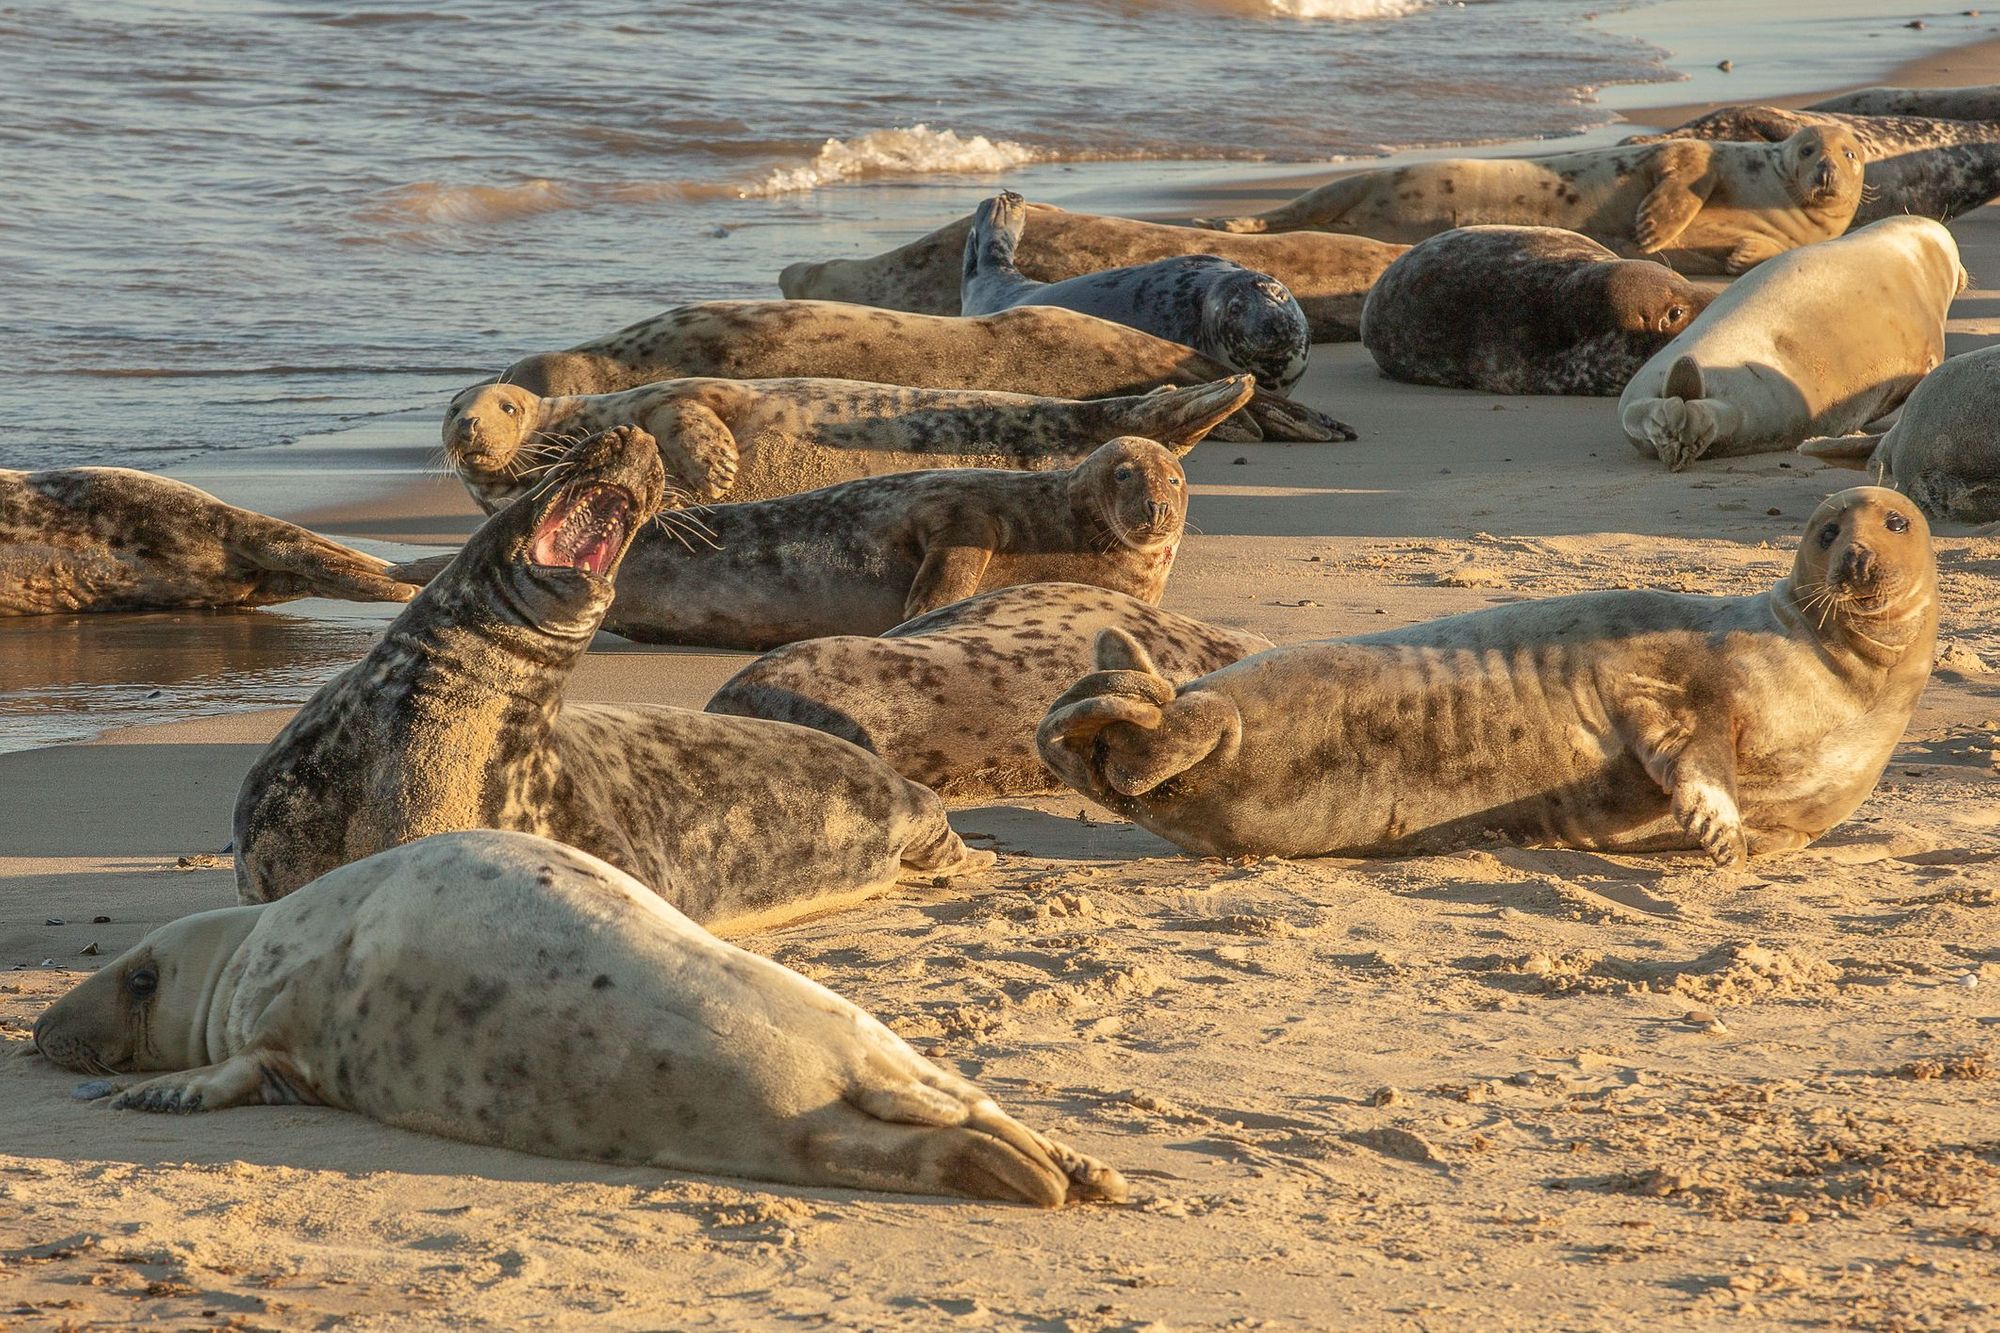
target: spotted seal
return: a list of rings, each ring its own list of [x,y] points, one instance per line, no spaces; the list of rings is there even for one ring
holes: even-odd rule
[[[1850,815],[1869,794],[1902,734],[1931,670],[1938,614],[1934,563],[1923,515],[1894,491],[1860,487],[1828,498],[1811,517],[1790,575],[1765,594],[1730,599],[1647,591],[1595,592],[1506,605],[1367,638],[1278,647],[1175,689],[1122,630],[1102,632],[1096,668],[1056,701],[1037,734],[1042,757],[1069,785],[1189,851],[1206,855],[1384,855],[1439,851],[1490,838],[1621,852],[1701,848],[1720,864],[1801,847]]]
[[[1780,142],[1807,126],[1839,126],[1849,131],[1863,150],[1864,193],[1849,230],[1892,216],[1915,215],[1947,222],[2000,196],[2000,124],[1909,116],[1862,116],[1758,106],[1742,106],[1719,109],[1659,135],[1633,136],[1626,143],[1644,143],[1676,138]]]
[[[1262,215],[1224,219],[1197,219],[1198,225],[1247,232],[1317,229],[1360,233],[1387,240],[1417,241],[1454,227],[1475,224],[1550,226],[1581,232],[1628,255],[1655,254],[1681,272],[1736,274],[1786,250],[1842,234],[1862,199],[1862,151],[1852,136],[1838,127],[1811,127],[1778,144],[1685,140],[1512,159],[1450,159],[1348,174]]]
[[[854,901],[909,875],[933,877],[983,869],[992,854],[968,850],[948,826],[938,798],[850,743],[804,728],[665,707],[564,704],[561,690],[614,598],[614,579],[638,529],[661,509],[665,482],[656,446],[642,431],[626,426],[579,442],[560,472],[483,525],[449,566],[418,595],[368,656],[315,693],[254,765],[239,792],[234,823],[239,896],[247,903],[277,899],[349,860],[438,831],[508,828],[558,839],[619,865],[704,926],[732,929]]]
[[[697,501],[767,499],[867,476],[948,466],[1037,469],[1069,468],[1109,438],[1136,433],[1184,453],[1252,397],[1249,375],[1210,384],[1098,400],[1059,400],[985,391],[920,389],[838,380],[672,380],[612,394],[541,398],[516,385],[488,384],[465,389],[450,404],[442,429],[446,454],[478,504],[490,514],[525,492],[573,439],[621,424],[636,424],[658,440],[671,485]]]
[[[1005,191],[979,205],[965,243],[961,292],[962,314],[975,317],[1026,305],[1062,307],[1120,323],[1191,347],[1236,370],[1252,373],[1262,386],[1288,391],[1305,372],[1311,341],[1310,323],[1296,298],[1277,279],[1219,255],[1186,255],[1116,268],[1051,283],[1026,278],[1014,262],[1028,211],[1023,196]]]
[[[1061,783],[1038,758],[1033,735],[1050,701],[1090,666],[1092,639],[1100,629],[1117,626],[1143,644],[1170,681],[1183,682],[1271,647],[1270,641],[1250,632],[1205,624],[1118,592],[1074,583],[1037,583],[1001,589],[946,606],[890,629],[882,637],[842,636],[812,639],[775,650],[740,670],[709,699],[707,711],[798,723],[850,740],[883,757],[897,771],[952,803],[1060,791]]]
[[[1103,319],[1051,307],[1026,307],[976,319],[935,317],[818,301],[724,301],[682,306],[561,352],[536,354],[514,362],[497,379],[545,397],[616,392],[665,379],[700,377],[739,379],[834,378],[942,389],[979,389],[1060,398],[1087,399],[1144,393],[1164,385],[1195,386],[1230,377],[1229,368],[1194,350]],[[1354,439],[1352,428],[1269,390],[1259,389],[1249,404],[1217,433],[1217,438],[1322,441]]]
[[[186,483],[129,468],[81,467],[32,472],[0,469],[0,616],[261,606],[305,597],[407,602],[416,589],[389,576],[388,563],[274,518],[227,504]]]
[[[1641,365],[1683,329],[1708,303],[1713,294],[1655,261],[1624,259],[1579,233],[1540,227],[1476,226],[1448,231],[1420,242],[1387,269],[1364,308],[1362,342],[1385,374],[1403,381],[1510,394],[1617,395]]]
[[[197,913],[163,926],[59,999],[37,1019],[34,1045],[51,1062],[85,1072],[154,1074],[115,1093],[113,1108],[186,1113],[257,1104],[323,1104],[418,1132],[554,1157],[722,1174],[795,1184],[972,1197],[1042,1205],[1125,1197],[1118,1172],[1016,1122],[974,1085],[929,1063],[878,1021],[845,999],[769,960],[720,942],[624,872],[582,851],[519,832],[483,830],[430,836],[333,870],[280,902]]]
[[[1679,470],[1695,459],[1791,449],[1807,438],[1853,430],[1893,410],[1943,357],[1945,320],[1951,301],[1967,282],[1952,235],[1940,224],[1923,218],[1891,218],[1844,237],[1787,253],[1733,284],[1635,374],[1618,403],[1622,428],[1635,449]]]
[[[1105,444],[1069,471],[1039,472],[960,469],[872,477],[775,500],[708,507],[688,519],[700,528],[684,541],[650,531],[634,547],[605,627],[634,640],[762,651],[802,639],[878,632],[985,590],[1032,582],[1080,582],[1159,602],[1183,534],[1187,505],[1185,474],[1172,454],[1154,442],[1128,436]]]
[[[1892,427],[1885,432],[1808,440],[1798,452],[1847,466],[1866,468],[1882,482],[1909,496],[1929,517],[1971,523],[2000,521],[2000,439],[1996,439],[1995,422],[2000,420],[2000,346],[1990,346],[1947,359],[1919,383],[1906,402]]]
[[[1974,121],[2000,120],[2000,84],[1942,88],[1909,88],[1876,86],[1838,95],[1810,104],[1807,110],[1858,115],[1907,116]]]

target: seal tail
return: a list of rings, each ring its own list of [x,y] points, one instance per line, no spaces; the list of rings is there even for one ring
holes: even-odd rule
[[[1307,192],[1280,207],[1257,214],[1232,217],[1201,217],[1191,219],[1192,225],[1199,228],[1241,234],[1253,234],[1311,229],[1330,230],[1375,187],[1371,173],[1364,172],[1338,179]]]
[[[1253,399],[1255,391],[1254,376],[1243,374],[1194,386],[1169,385],[1137,398],[1135,410],[1116,424],[1115,435],[1138,435],[1157,441],[1182,456]]]
[[[1113,627],[1101,630],[1093,646],[1096,670],[1076,683],[1052,705],[1037,732],[1037,747],[1045,762],[1070,785],[1092,796],[1139,797],[1218,752],[1233,753],[1241,739],[1241,718],[1233,702],[1218,693],[1196,689],[1182,694],[1160,673],[1142,645],[1126,631]]]
[[[1021,288],[1042,285],[1030,282],[1015,266],[1015,255],[1025,220],[1026,200],[1019,194],[1005,190],[976,207],[966,238],[961,275],[961,314],[969,316],[992,313],[1007,308],[1023,294]]]
[[[1811,438],[1798,445],[1796,451],[1803,455],[1819,459],[1840,467],[1866,471],[1879,452],[1879,447],[1887,435],[1886,431],[1877,433]]]

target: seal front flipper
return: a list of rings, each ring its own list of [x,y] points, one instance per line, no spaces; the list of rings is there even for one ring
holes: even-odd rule
[[[1739,275],[1765,261],[1785,252],[1786,247],[1768,237],[1754,236],[1743,240],[1733,249],[1725,261],[1726,271],[1732,275]]]
[[[168,1074],[127,1088],[110,1103],[111,1109],[182,1114],[256,1104],[318,1104],[302,1091],[304,1081],[283,1056],[273,1051],[252,1049],[210,1066]]]
[[[723,420],[704,405],[682,399],[663,404],[648,415],[647,422],[668,474],[669,487],[681,489],[697,501],[712,502],[724,499],[734,487],[742,461],[735,437]],[[621,427],[642,434],[636,427]]]
[[[1608,683],[1607,699],[1622,738],[1669,800],[1673,818],[1718,865],[1737,865],[1747,859],[1748,842],[1737,797],[1735,743],[1737,724],[1725,715],[1719,723],[1714,718],[1715,706],[1698,707],[1688,685],[1635,675]]]
[[[1715,182],[1709,172],[1710,151],[1706,145],[1692,141],[1675,141],[1662,145],[1655,158],[1653,187],[1637,209],[1633,235],[1642,253],[1652,253],[1669,247],[1697,216]]]
[[[1000,537],[989,526],[966,524],[959,530],[922,540],[923,558],[906,600],[903,617],[907,620],[974,595],[994,555],[994,548]]]

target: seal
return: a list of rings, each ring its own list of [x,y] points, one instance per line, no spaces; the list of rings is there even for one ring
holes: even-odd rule
[[[1310,323],[1296,298],[1276,278],[1216,255],[1185,255],[1116,268],[1051,283],[1026,278],[1015,262],[1027,214],[1026,201],[1019,194],[1005,192],[979,205],[965,243],[961,297],[962,314],[975,317],[1026,305],[1061,307],[1120,323],[1191,347],[1231,368],[1253,374],[1261,386],[1288,391],[1305,372],[1311,341]]]
[[[1084,400],[1144,393],[1162,386],[1197,386],[1230,377],[1231,369],[1192,349],[1112,322],[1053,307],[1026,307],[976,319],[935,317],[818,301],[724,301],[682,306],[561,352],[537,354],[514,362],[497,379],[544,397],[617,392],[666,379],[710,377],[734,379],[835,378],[939,389],[975,389]],[[1304,441],[1352,440],[1352,428],[1269,390],[1259,389],[1249,404],[1218,433],[1217,438]]]
[[[1068,468],[1111,437],[1143,434],[1183,454],[1250,399],[1254,388],[1248,375],[1209,384],[1105,399],[1063,400],[984,391],[919,389],[839,380],[672,380],[612,394],[541,398],[516,385],[491,384],[469,387],[454,398],[443,423],[444,451],[477,503],[490,515],[526,491],[571,441],[620,424],[638,425],[658,440],[671,488],[699,501],[769,499],[860,477],[947,466],[1029,469]]]
[[[1059,473],[958,469],[871,477],[775,500],[709,507],[683,521],[696,526],[692,540],[649,531],[634,545],[605,627],[633,640],[761,651],[804,639],[847,634],[872,635],[982,591],[1036,582],[1077,582],[1121,592],[1153,604],[1160,600],[1183,534],[1187,505],[1185,474],[1171,452],[1148,440],[1125,436],[1100,447],[1074,468]]]
[[[1924,218],[1891,218],[1841,238],[1784,255],[1731,286],[1636,373],[1619,401],[1620,422],[1633,447],[1679,470],[1695,459],[1792,449],[1808,437],[1846,433],[1892,411],[1943,358],[1944,324],[1951,301],[1967,282],[1952,236],[1942,225]],[[1856,318],[1856,301],[1865,301],[1866,317]]]
[[[1308,192],[1281,208],[1250,217],[1196,220],[1197,225],[1238,232],[1286,231],[1310,227],[1415,242],[1457,226],[1479,224],[1550,226],[1581,232],[1630,256],[1655,254],[1681,272],[1736,274],[1786,250],[1842,234],[1861,200],[1863,167],[1860,145],[1838,127],[1813,127],[1777,144],[1680,140],[1515,159],[1451,159],[1355,173]]]
[[[614,598],[614,579],[638,529],[661,509],[665,484],[656,446],[643,432],[628,426],[585,439],[544,484],[481,526],[452,563],[415,598],[365,659],[321,688],[284,728],[245,778],[233,816],[239,897],[246,903],[277,899],[350,860],[436,832],[499,827],[556,839],[612,862],[705,926],[732,930],[855,902],[907,876],[934,877],[983,870],[992,854],[968,850],[950,829],[938,798],[850,743],[808,729],[667,707],[564,704],[561,691]]]
[[[1187,850],[1202,855],[1392,855],[1440,851],[1495,838],[1621,853],[1701,848],[1720,864],[1800,848],[1848,816],[1866,799],[1900,739],[1931,670],[1937,623],[1935,570],[1925,521],[1906,498],[1876,487],[1833,495],[1812,515],[1789,577],[1759,596],[1726,599],[1649,591],[1598,592],[1506,605],[1367,638],[1278,647],[1174,689],[1123,631],[1104,630],[1096,646],[1097,668],[1056,701],[1037,734],[1042,757],[1071,786]]]
[[[360,601],[408,601],[416,589],[389,576],[390,564],[279,520],[231,505],[180,481],[125,468],[83,467],[32,472],[0,469],[0,616],[262,606],[310,596]]]
[[[1364,308],[1362,342],[1385,374],[1402,381],[1509,394],[1618,395],[1641,365],[1689,324],[1713,294],[1655,261],[1624,259],[1579,233],[1540,227],[1477,226],[1447,231],[1417,244],[1385,272]]]
[[[1780,142],[1808,126],[1838,126],[1847,130],[1861,147],[1864,160],[1864,196],[1849,226],[1850,230],[1890,216],[1915,215],[1947,222],[2000,196],[2000,124],[1909,116],[1864,116],[1757,106],[1722,108],[1662,134],[1628,138],[1627,143],[1657,142],[1673,138]]]
[[[1186,227],[1070,212],[1045,203],[1027,204],[1034,226],[1024,232],[1014,259],[1023,274],[1033,280],[1055,282],[1105,270],[1193,254],[1214,254],[1275,277],[1294,295],[1307,316],[1314,342],[1355,341],[1364,297],[1383,269],[1408,247],[1360,237],[1308,232],[1261,236],[1239,236]],[[780,289],[787,298],[841,301],[934,315],[961,315],[962,260],[972,221],[970,214],[899,248],[869,258],[798,262],[786,267],[780,277]]]
[[[973,1084],[930,1063],[858,1006],[776,963],[719,941],[611,864],[572,848],[521,833],[484,830],[431,836],[334,870],[281,902],[197,913],[162,927],[48,1007],[34,1027],[36,1049],[55,1064],[89,1073],[162,1073],[117,1091],[113,1108],[184,1113],[260,1104],[322,1105],[359,1113],[395,1127],[545,1156],[693,1171],[796,1184],[971,1197],[1056,1207],[1068,1200],[1121,1200],[1127,1192],[1118,1172],[1016,1122]]]
[[[1061,791],[1061,783],[1036,754],[1035,731],[1051,700],[1091,666],[1092,640],[1099,630],[1116,626],[1142,644],[1167,677],[1178,684],[1273,646],[1259,635],[1202,623],[1115,591],[1073,583],[1037,583],[998,590],[960,601],[890,629],[882,637],[840,636],[807,640],[769,653],[740,670],[709,699],[706,711],[795,723],[840,736],[878,754],[902,775],[935,790],[948,804]]]
[[[1893,426],[1885,432],[1808,440],[1798,451],[1843,466],[1868,468],[1881,481],[1908,496],[1930,518],[1982,524],[2000,520],[2000,440],[1995,439],[1994,422],[2000,419],[2000,346],[1991,346],[1947,359],[1912,391]]]
[[[1949,88],[1909,88],[1876,86],[1832,97],[1810,104],[1807,110],[1860,115],[1913,116],[1943,119],[1978,121],[2000,120],[2000,85],[1977,85]]]

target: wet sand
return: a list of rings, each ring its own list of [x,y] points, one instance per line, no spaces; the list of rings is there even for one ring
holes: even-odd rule
[[[184,1118],[125,1116],[68,1100],[75,1078],[27,1055],[26,1027],[48,1000],[158,922],[235,900],[224,847],[235,788],[285,709],[123,730],[89,743],[0,756],[0,968],[0,1099],[0,1325],[148,1321],[257,1327],[572,1324],[639,1326],[1112,1329],[1211,1327],[1652,1327],[1667,1319],[1733,1326],[1975,1327],[2000,1319],[2000,1105],[2000,769],[2000,552],[1993,539],[1941,524],[1944,661],[1877,793],[1855,818],[1803,853],[1720,872],[1695,859],[1505,849],[1376,862],[1197,861],[1071,797],[964,810],[954,825],[1003,857],[995,872],[741,941],[841,991],[1034,1123],[1117,1165],[1136,1186],[1135,1204],[1053,1213],[745,1184],[561,1162],[440,1142],[318,1108],[252,1108]],[[1358,425],[1352,445],[1201,445],[1189,458],[1195,526],[1166,599],[1170,608],[1289,641],[1358,632],[1513,600],[1613,585],[1747,593],[1779,578],[1817,500],[1857,478],[1787,454],[1728,460],[1672,475],[1628,449],[1607,400],[1512,398],[1396,385],[1354,345],[1319,348],[1298,396]],[[429,421],[370,460],[386,470],[318,508],[269,506],[331,532],[393,544],[449,540],[476,520],[456,482],[422,480]],[[699,704],[745,655],[620,648],[608,640],[580,669],[571,697]],[[1974,284],[1952,309],[1951,353],[2000,341],[2000,208],[1953,224]],[[2000,49],[1956,53],[1933,82],[2000,80]],[[254,484],[221,473],[201,483],[239,500]],[[255,485],[295,495],[279,458]]]

